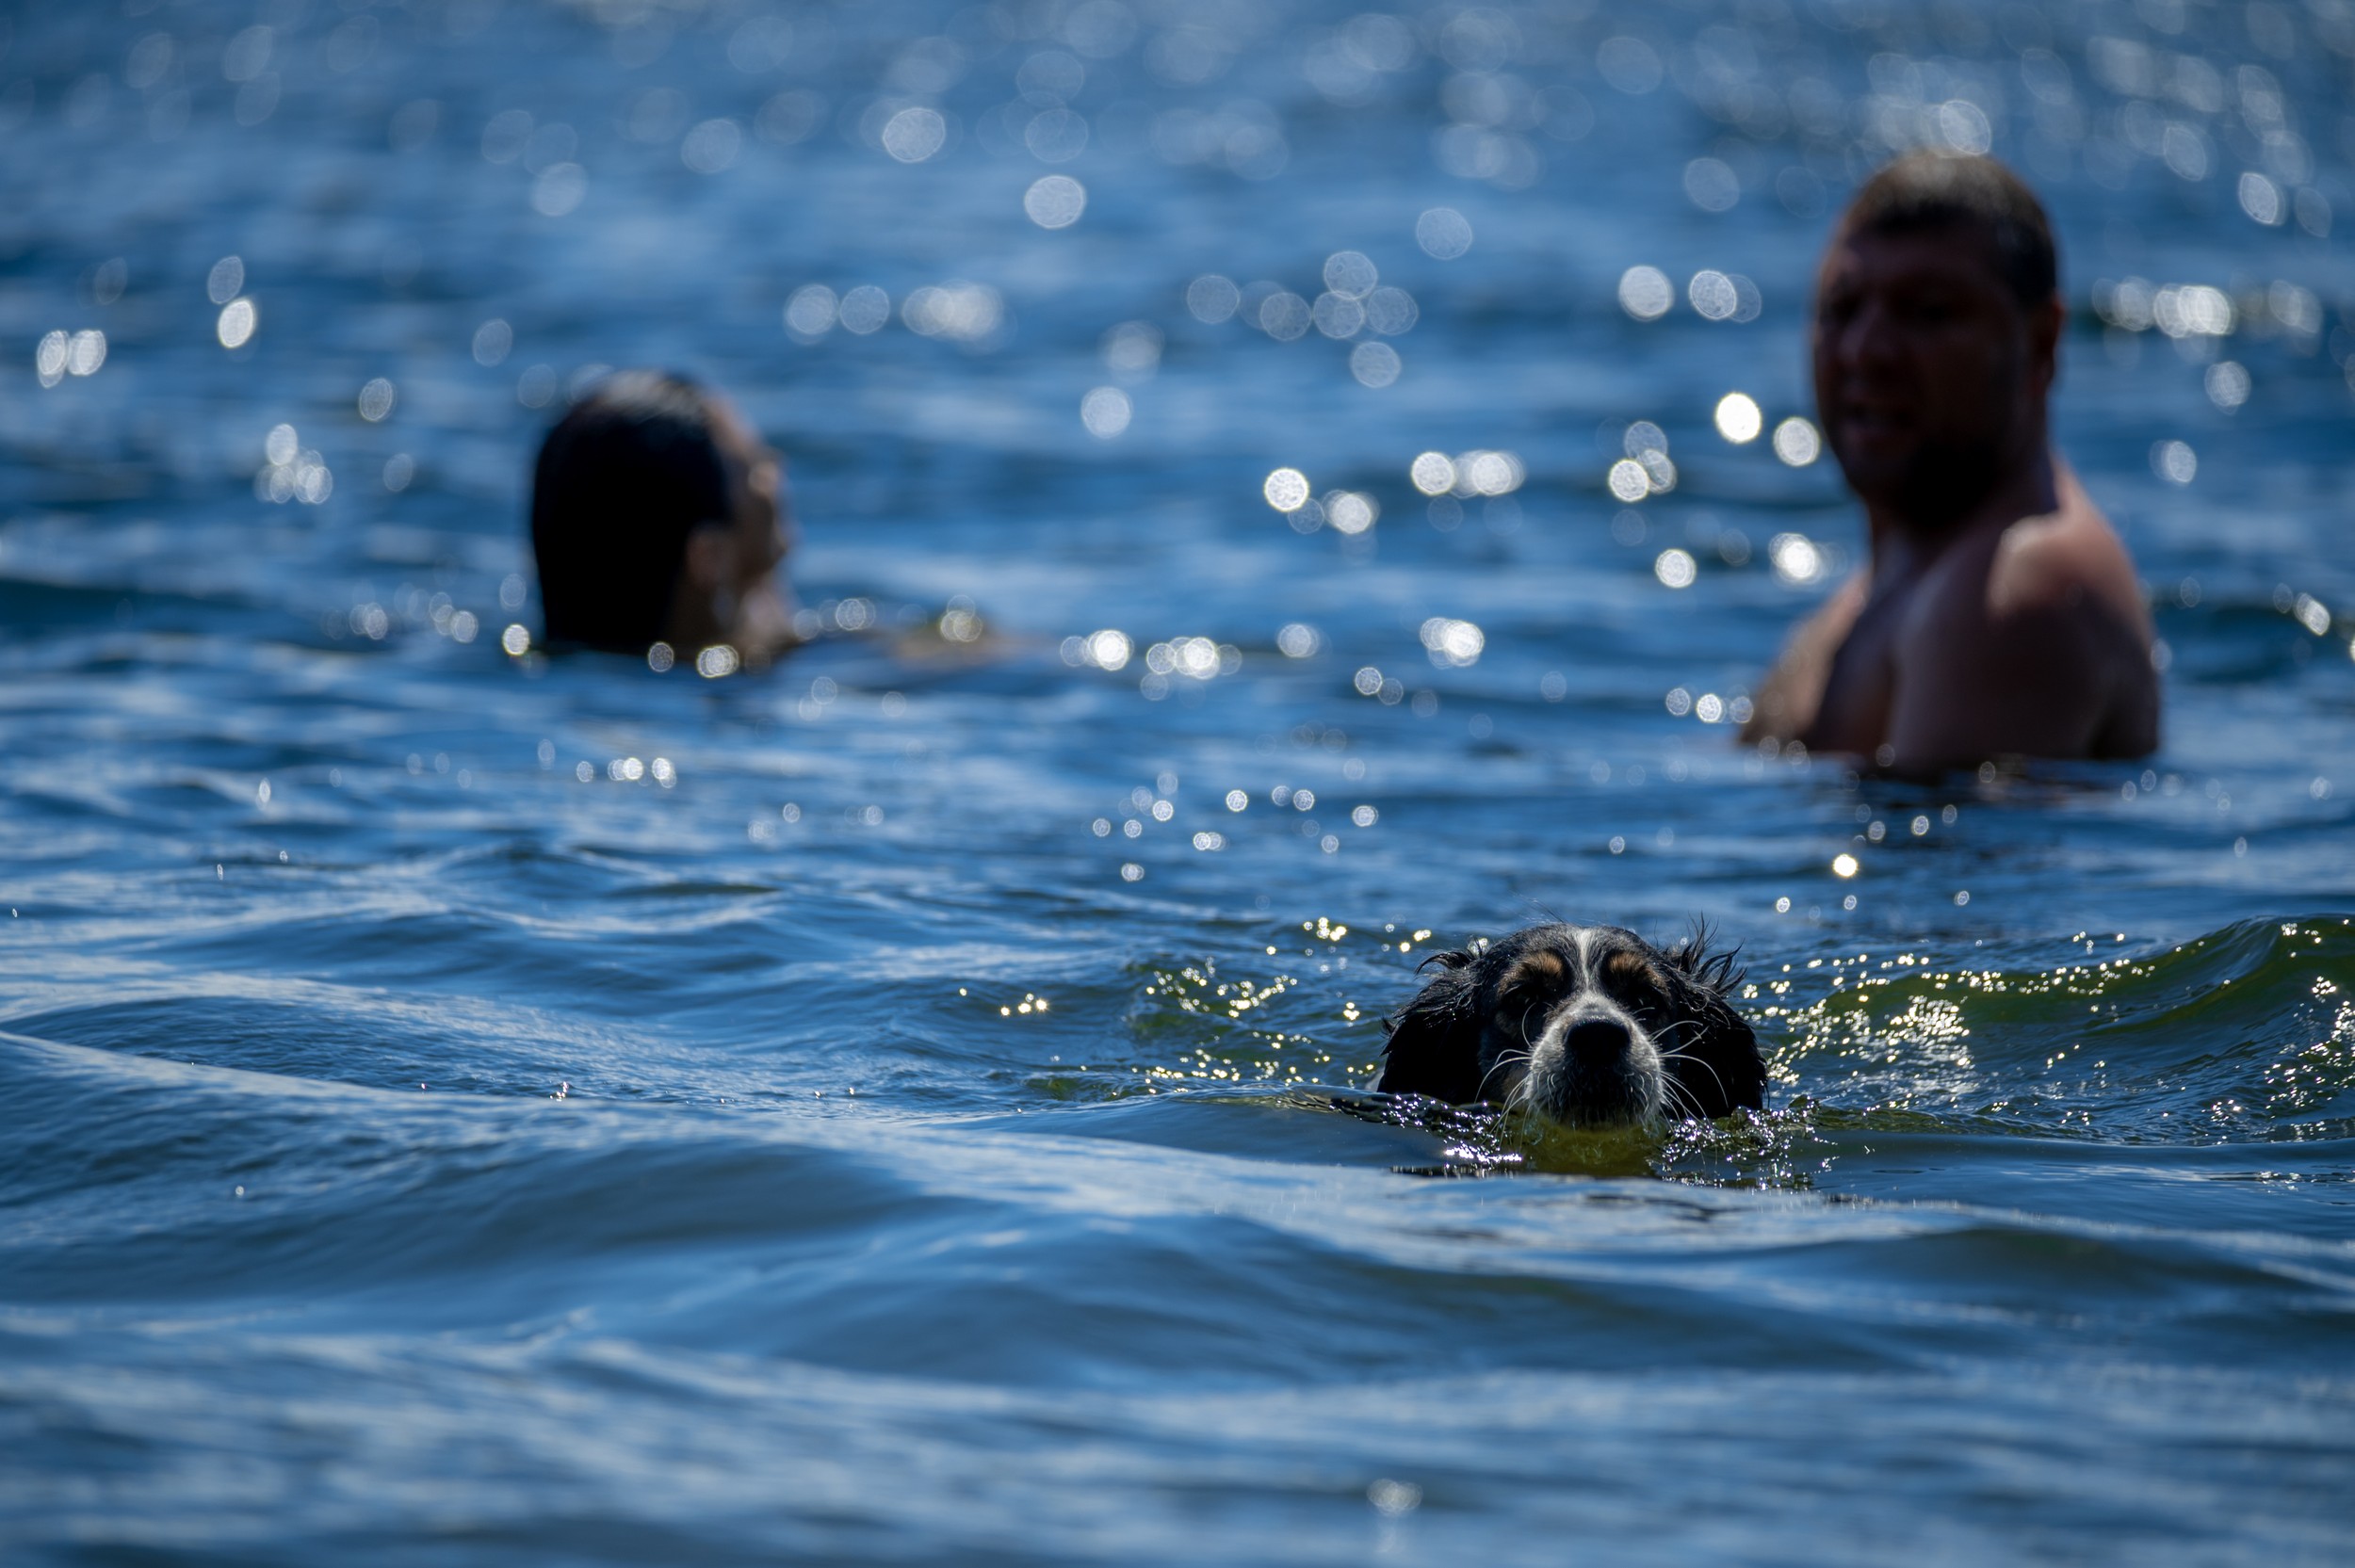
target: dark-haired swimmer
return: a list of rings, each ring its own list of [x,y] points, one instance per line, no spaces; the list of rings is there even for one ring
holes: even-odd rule
[[[789,546],[790,519],[781,459],[723,398],[682,376],[636,369],[608,376],[568,411],[544,442],[535,470],[530,525],[549,642],[642,655],[661,641],[690,661],[702,648],[728,647],[745,663],[762,663],[797,640],[777,570]]]
[[[1744,738],[1795,740],[1913,773],[1978,764],[2002,757],[2129,758],[2158,745],[2160,703],[2149,613],[2124,545],[2050,445],[2047,408],[2065,315],[2049,222],[2038,200],[2011,171],[1990,158],[1915,153],[1883,169],[1860,191],[1841,221],[1820,273],[1812,335],[1813,380],[1825,438],[1866,511],[1870,559],[1794,637],[1762,688]]]

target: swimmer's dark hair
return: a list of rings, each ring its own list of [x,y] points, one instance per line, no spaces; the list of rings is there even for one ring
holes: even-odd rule
[[[1996,269],[2022,307],[2043,306],[2057,290],[2057,254],[2047,213],[2033,192],[2010,169],[1991,157],[1916,151],[1895,160],[1871,177],[1853,199],[1840,225],[1843,238],[1867,234],[1902,234],[1968,225],[1983,230],[1990,242]]]
[[[710,395],[687,377],[656,371],[627,371],[609,376],[566,412],[544,441],[534,474],[530,525],[548,642],[641,653],[664,635],[691,530],[728,519],[732,509],[727,465],[715,437]]]

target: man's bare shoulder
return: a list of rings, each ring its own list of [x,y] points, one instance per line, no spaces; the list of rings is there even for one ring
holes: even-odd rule
[[[1891,727],[1899,752],[1916,759],[1956,762],[2009,752],[2055,756],[2136,755],[2156,744],[2157,687],[2150,658],[2152,622],[2131,559],[2114,528],[2071,479],[2063,478],[2055,509],[2011,522],[1947,555],[1898,640],[1899,696]]]
[[[2060,505],[2050,514],[2021,519],[2003,531],[1989,563],[1984,601],[1987,617],[1993,623],[2102,607],[2118,629],[2147,644],[2150,629],[2147,606],[2129,554],[2113,525],[2066,471],[2059,477]]]

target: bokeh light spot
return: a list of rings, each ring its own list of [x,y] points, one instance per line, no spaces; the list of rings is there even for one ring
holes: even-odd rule
[[[1272,472],[1263,482],[1263,495],[1269,505],[1280,512],[1292,512],[1301,509],[1311,496],[1311,487],[1304,475],[1297,469],[1283,466]]]
[[[1086,209],[1087,194],[1081,183],[1066,175],[1051,174],[1038,179],[1028,187],[1023,202],[1026,214],[1038,226],[1050,230],[1064,229],[1077,222]]]
[[[1633,319],[1648,322],[1657,320],[1667,313],[1674,303],[1675,290],[1667,276],[1657,267],[1640,265],[1629,268],[1623,273],[1617,287],[1617,299],[1622,309]]]
[[[219,315],[216,328],[218,340],[224,348],[233,349],[240,348],[252,340],[258,326],[258,311],[251,299],[237,298],[223,306]]]
[[[1131,401],[1126,393],[1115,387],[1099,386],[1087,393],[1081,401],[1081,420],[1089,433],[1100,440],[1110,440],[1122,434],[1129,426],[1133,412]]]
[[[1778,458],[1788,466],[1802,467],[1811,465],[1818,460],[1822,451],[1821,438],[1813,426],[1804,418],[1792,415],[1777,425],[1773,437],[1773,447]]]
[[[1756,401],[1739,391],[1729,393],[1718,401],[1713,415],[1715,427],[1722,437],[1731,444],[1745,445],[1756,439],[1763,428],[1762,414]]]
[[[897,161],[911,164],[926,161],[941,151],[947,140],[947,121],[938,111],[928,106],[918,105],[900,110],[886,122],[881,134],[881,141],[885,152]]]
[[[1358,343],[1353,349],[1350,358],[1350,372],[1358,382],[1370,388],[1383,388],[1392,385],[1402,374],[1403,362],[1396,349],[1387,343],[1375,341]]]
[[[1437,207],[1422,212],[1417,222],[1415,232],[1418,244],[1428,254],[1440,261],[1460,258],[1470,249],[1474,238],[1472,227],[1461,213],[1450,207]]]

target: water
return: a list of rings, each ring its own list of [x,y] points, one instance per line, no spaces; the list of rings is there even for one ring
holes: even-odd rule
[[[183,4],[19,11],[0,57],[0,1537],[13,1560],[75,1562],[961,1560],[1885,1562],[2342,1560],[2355,1433],[2355,905],[2349,902],[2350,277],[2347,22],[2331,6],[1544,6],[1352,23],[1345,5],[802,8]],[[1723,719],[1860,537],[1828,462],[1786,466],[1770,432],[1800,415],[1804,299],[1830,207],[1894,141],[1988,137],[2055,205],[2075,319],[2056,413],[2065,448],[2136,552],[2170,655],[2167,747],[2146,764],[1905,785],[1735,748]],[[820,642],[760,677],[502,652],[507,626],[532,627],[519,484],[537,435],[583,365],[654,362],[709,375],[788,452],[804,536],[792,565]],[[1515,1144],[1475,1117],[1438,1132],[1389,1123],[1359,1092],[1421,956],[1550,912],[1668,933],[1703,915],[1743,945],[1774,1078],[1768,1114],[1718,1131]],[[1187,310],[1198,276],[1315,299],[1344,251],[1413,297],[1412,331],[1291,340]],[[1407,477],[1420,453],[1508,452],[1486,496],[1427,502]],[[1659,428],[1676,487],[1623,508],[1605,486],[1637,420]],[[783,312],[805,284],[885,290],[894,315],[869,334]],[[1085,187],[1078,221],[1045,229],[1023,203],[1050,173]],[[1735,446],[1711,428],[1729,390],[1759,403],[1767,435]],[[1263,481],[1300,470],[1333,520],[1271,510]],[[1637,266],[1675,290],[1652,323],[1617,303]],[[1361,385],[1350,355],[1372,340],[1398,355],[1394,384]]]

